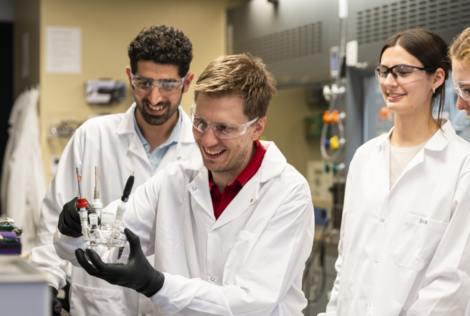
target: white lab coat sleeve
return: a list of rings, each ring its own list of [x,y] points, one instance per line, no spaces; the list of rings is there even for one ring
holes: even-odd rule
[[[48,275],[48,283],[52,286],[57,289],[63,288],[66,284],[66,274],[67,262],[58,257],[52,241],[50,244],[34,247],[31,253],[31,261],[34,266],[44,272]]]
[[[426,272],[423,287],[419,292],[417,299],[407,312],[406,316],[425,316],[464,315],[465,310],[470,299],[470,282],[469,278],[470,260],[470,196],[469,192],[470,184],[470,170],[464,174],[459,179],[451,208],[452,214],[450,221]]]
[[[31,251],[31,261],[33,265],[53,277],[53,280],[50,279],[50,284],[58,289],[66,286],[66,272],[67,262],[61,259],[57,254],[53,245],[53,239],[54,233],[57,228],[58,219],[64,205],[72,199],[77,196],[78,191],[76,182],[75,167],[82,167],[82,140],[83,136],[79,128],[72,137],[63,152],[58,167],[58,169],[49,186],[41,205],[37,239],[37,246]]]
[[[75,250],[83,247],[83,241],[81,237],[75,238],[71,237],[61,234],[59,230],[57,229],[54,235],[53,244],[55,249],[58,256],[63,260],[69,261],[73,265],[77,267],[81,267],[78,262],[75,256]]]
[[[292,285],[302,272],[312,247],[314,228],[313,206],[311,200],[310,194],[304,194],[290,199],[278,208],[269,222],[256,241],[242,240],[232,246],[250,247],[250,242],[256,242],[244,263],[235,271],[234,281],[220,286],[197,278],[189,279],[181,276],[164,273],[165,281],[162,289],[151,298],[154,303],[160,306],[166,314],[193,315],[268,315],[273,311]],[[299,302],[299,311],[305,307]]]
[[[329,302],[326,308],[326,313],[321,313],[317,316],[336,316],[338,309],[338,298],[340,285],[343,254],[343,241],[345,229],[346,224],[347,220],[348,200],[350,199],[351,190],[351,186],[353,182],[353,177],[355,165],[354,161],[356,160],[355,156],[351,162],[347,178],[346,185],[346,190],[343,213],[340,232],[340,240],[338,246],[338,255],[337,259],[335,263],[335,269],[337,273],[330,296]]]

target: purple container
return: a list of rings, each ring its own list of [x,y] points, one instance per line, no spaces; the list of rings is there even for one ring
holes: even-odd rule
[[[0,242],[0,255],[20,255],[21,253],[21,238],[17,238],[15,234],[10,232],[0,232],[1,235],[5,238],[16,238],[18,239],[18,243],[8,243]]]

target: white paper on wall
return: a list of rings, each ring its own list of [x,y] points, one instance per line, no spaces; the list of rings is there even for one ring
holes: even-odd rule
[[[81,73],[81,28],[77,27],[46,27],[46,73],[78,74]]]

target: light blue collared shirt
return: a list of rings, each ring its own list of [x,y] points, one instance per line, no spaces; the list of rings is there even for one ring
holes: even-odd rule
[[[177,123],[171,133],[170,137],[162,144],[158,147],[154,149],[154,151],[150,154],[150,145],[147,141],[142,135],[135,118],[135,112],[134,115],[134,121],[135,129],[141,141],[146,152],[153,171],[157,169],[159,165],[166,153],[169,148],[170,147],[178,143],[179,136],[181,128],[181,124],[182,116],[178,108],[178,118]]]

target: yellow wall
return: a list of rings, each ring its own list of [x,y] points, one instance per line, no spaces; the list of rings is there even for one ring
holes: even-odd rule
[[[104,78],[126,81],[125,67],[129,64],[127,53],[127,46],[131,41],[144,27],[156,24],[170,25],[184,32],[190,39],[193,45],[194,57],[190,71],[194,72],[197,78],[211,60],[225,53],[225,12],[227,7],[244,1],[216,0],[139,0],[135,1],[123,0],[83,0],[79,1],[49,0],[41,0],[41,17],[40,21],[41,39],[41,49],[40,78],[41,88],[40,109],[41,139],[46,177],[49,183],[51,179],[50,168],[50,158],[52,154],[60,154],[69,139],[52,139],[48,138],[51,125],[61,120],[75,118],[83,121],[91,114],[125,112],[132,102],[132,90],[127,88],[127,100],[120,104],[108,106],[87,105],[84,96],[84,87],[86,80]],[[80,27],[82,34],[82,74],[51,74],[45,72],[45,35],[47,26],[59,26]],[[191,91],[183,97],[182,107],[188,112],[194,96]]]
[[[307,176],[306,168],[308,160],[321,160],[320,143],[320,137],[306,138],[306,129],[305,118],[311,116],[322,114],[326,109],[321,107],[310,107],[307,103],[307,89],[303,86],[298,87],[280,88],[270,104],[267,114],[267,123],[264,131],[262,137],[267,140],[274,141],[286,158],[288,163],[294,166],[302,175]]]

